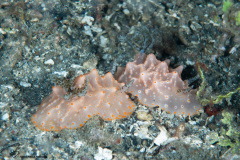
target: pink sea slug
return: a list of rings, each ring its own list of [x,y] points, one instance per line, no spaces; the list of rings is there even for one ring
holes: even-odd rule
[[[67,92],[62,87],[58,86],[53,87],[53,93],[44,100],[35,114],[32,116],[31,121],[39,128],[45,131],[57,131],[66,128],[71,129],[75,129],[80,127],[90,118],[95,115],[101,116],[104,120],[108,121],[117,119],[124,118],[129,115],[134,111],[135,105],[129,98],[129,96],[124,92],[120,89],[124,86],[124,83],[118,83],[113,77],[111,73],[107,73],[104,77],[100,77],[98,73],[95,69],[85,75],[82,75],[76,78],[73,88],[76,89],[84,87],[84,85],[87,85],[87,93],[83,96],[74,95],[70,98],[65,98]]]
[[[124,118],[130,115],[135,110],[135,104],[133,103],[125,92],[132,94],[134,96],[138,97],[139,102],[150,107],[158,106],[170,113],[181,115],[191,115],[202,109],[202,107],[196,99],[196,91],[192,90],[188,91],[188,84],[182,80],[180,76],[184,66],[180,66],[175,69],[168,69],[169,61],[167,60],[162,62],[156,59],[155,55],[151,54],[147,56],[143,54],[138,54],[136,57],[134,62],[129,62],[125,68],[119,67],[115,75],[115,80],[110,72],[101,78],[96,70],[96,68],[87,74],[76,77],[73,88],[75,91],[87,87],[85,95],[81,96],[74,94],[72,95],[67,93],[64,88],[57,86],[53,87],[53,93],[46,98],[39,107],[36,113],[32,116],[31,121],[39,128],[45,131],[58,131],[66,128],[71,129],[75,129],[83,126],[85,122],[93,116],[98,115],[107,121]],[[125,85],[129,86],[123,89]]]
[[[188,86],[186,82],[182,81],[180,76],[184,66],[180,66],[174,69],[168,69],[169,61],[167,60],[162,62],[156,59],[155,55],[151,54],[147,56],[144,54],[138,54],[134,62],[127,63],[126,68],[119,67],[114,77],[120,82],[124,82],[126,85],[133,81],[132,85],[126,91],[137,97],[140,103],[147,106],[151,107],[158,106],[170,113],[181,115],[192,115],[202,109],[202,107],[199,103],[196,98],[196,90],[192,90],[188,91]]]

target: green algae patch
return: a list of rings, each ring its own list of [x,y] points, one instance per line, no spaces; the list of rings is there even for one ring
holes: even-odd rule
[[[240,152],[240,129],[238,125],[234,120],[235,116],[234,114],[225,110],[222,113],[223,119],[221,119],[221,122],[226,125],[226,127],[224,126],[221,127],[221,135],[219,140],[218,145],[223,146],[231,147],[232,148],[232,152],[235,153],[239,154]]]
[[[218,95],[215,99],[212,95],[210,98],[211,99],[202,98],[201,95],[204,94],[204,91],[207,85],[207,82],[203,73],[203,72],[199,66],[198,69],[198,70],[200,74],[200,76],[202,80],[202,82],[197,92],[197,98],[199,101],[201,105],[205,106],[211,103],[215,104],[219,104],[223,102],[222,101],[223,99],[227,99],[229,100],[232,96],[234,94],[238,92],[239,90],[240,92],[240,87],[239,87],[235,90],[224,95]]]

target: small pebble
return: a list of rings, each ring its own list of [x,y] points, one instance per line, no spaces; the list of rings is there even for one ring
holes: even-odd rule
[[[91,26],[93,21],[94,21],[94,18],[90,16],[85,16],[81,21],[82,25],[83,24],[87,23],[90,27]]]
[[[9,120],[9,114],[7,113],[2,116],[2,120],[6,121]]]
[[[112,151],[106,148],[102,149],[104,148],[98,147],[98,153],[94,155],[94,159],[97,160],[111,160],[112,158]]]
[[[54,65],[54,61],[51,59],[50,59],[46,61],[45,60],[44,64],[49,65]]]
[[[20,84],[21,86],[26,87],[31,87],[31,84],[30,83],[21,81]]]
[[[131,12],[127,9],[124,9],[123,12],[125,15],[129,15],[130,13]]]
[[[76,141],[75,143],[75,147],[79,149],[82,145],[83,147],[83,143],[80,141]]]
[[[144,111],[140,111],[138,112],[137,113],[137,118],[140,120],[151,121],[153,118],[154,117],[150,114]]]

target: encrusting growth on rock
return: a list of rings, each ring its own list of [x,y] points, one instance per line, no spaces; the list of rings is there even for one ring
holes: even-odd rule
[[[66,128],[71,129],[75,129],[83,126],[86,121],[93,116],[98,115],[107,121],[124,118],[130,115],[135,110],[135,105],[124,91],[138,97],[139,102],[150,107],[158,106],[170,113],[181,115],[191,115],[203,108],[196,99],[196,91],[192,90],[188,92],[184,91],[189,87],[186,83],[182,81],[180,76],[183,69],[182,65],[175,69],[168,69],[169,61],[167,60],[162,62],[156,59],[155,55],[151,54],[147,56],[143,54],[138,54],[136,57],[134,62],[129,62],[125,68],[119,67],[115,75],[116,81],[110,72],[101,78],[95,68],[89,73],[76,78],[73,88],[76,90],[80,90],[86,85],[87,87],[86,94],[82,96],[72,95],[71,98],[66,98],[68,94],[65,89],[59,86],[53,86],[53,93],[46,98],[39,107],[36,113],[32,116],[31,121],[39,128],[45,131],[58,131]],[[127,89],[123,91],[124,84],[129,85]]]

